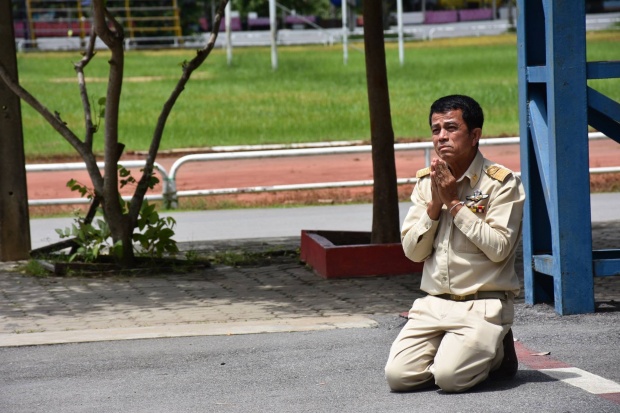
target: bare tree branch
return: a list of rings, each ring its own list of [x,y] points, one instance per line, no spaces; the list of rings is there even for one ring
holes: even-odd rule
[[[165,102],[157,122],[150,148],[147,157],[146,164],[131,201],[129,214],[132,219],[136,219],[138,214],[148,187],[149,181],[153,171],[153,166],[158,152],[166,122],[176,102],[183,91],[193,72],[204,62],[211,52],[214,47],[219,31],[220,23],[224,15],[228,0],[221,0],[216,11],[211,34],[205,47],[197,51],[196,56],[188,62],[184,62],[182,75],[167,101]]]
[[[106,7],[105,12],[106,18],[113,24],[115,31],[115,36],[117,39],[124,40],[125,36],[123,27],[109,11]]]
[[[100,39],[111,49],[120,41],[124,40],[124,32],[122,27],[105,6],[106,0],[93,0],[92,4],[93,10],[93,25],[95,32]],[[108,22],[112,22],[114,28],[114,32],[108,27]]]
[[[86,85],[84,70],[95,55],[94,50],[95,41],[97,37],[93,28],[91,28],[87,47],[81,60],[74,65],[77,75],[81,98],[84,111],[85,135],[84,143],[89,150],[92,151],[93,137],[96,129],[92,121],[92,110]]]
[[[36,111],[60,134],[64,137],[67,141],[80,155],[85,162],[90,176],[96,191],[102,189],[103,182],[93,154],[85,145],[62,120],[57,112],[53,113],[25,89],[11,79],[5,67],[0,62],[0,77],[11,90],[14,93]]]
[[[0,62],[0,76],[12,92],[28,104],[45,118],[52,127],[57,131],[81,154],[83,153],[84,149],[82,141],[70,130],[57,113],[52,114],[41,102],[18,84],[11,79],[5,67]]]

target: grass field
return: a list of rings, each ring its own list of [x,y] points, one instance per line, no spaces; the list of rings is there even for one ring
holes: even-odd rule
[[[174,109],[167,125],[161,149],[247,144],[285,143],[369,139],[369,128],[364,57],[360,50],[350,49],[348,65],[343,65],[342,46],[279,47],[279,67],[276,72],[271,69],[269,48],[236,48],[233,52],[233,65],[227,66],[225,51],[215,50],[203,66],[196,72]],[[427,139],[429,135],[427,119],[429,105],[439,96],[455,93],[469,94],[478,100],[484,108],[486,117],[484,136],[514,136],[518,134],[518,106],[516,34],[507,34],[502,36],[437,40],[430,42],[410,42],[406,44],[405,65],[400,67],[396,43],[386,45],[393,125],[396,137],[404,139]],[[180,74],[180,63],[194,55],[190,50],[168,51],[132,51],[127,53],[121,110],[120,136],[128,151],[147,150],[158,114]],[[41,100],[50,110],[59,112],[62,118],[79,136],[83,135],[83,117],[72,63],[80,58],[79,53],[22,53],[18,55],[19,78],[22,85]],[[73,149],[30,107],[22,105],[26,156],[29,161],[51,157],[74,155]],[[620,31],[588,33],[588,61],[617,60]],[[105,95],[108,53],[100,52],[86,70],[90,96],[94,102]],[[620,79],[591,81],[595,89],[620,102]],[[95,147],[100,151],[103,146],[101,133]]]

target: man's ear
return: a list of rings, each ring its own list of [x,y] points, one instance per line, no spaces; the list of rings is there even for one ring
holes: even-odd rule
[[[471,131],[472,137],[472,146],[476,146],[481,138],[482,130],[481,128],[475,128]]]

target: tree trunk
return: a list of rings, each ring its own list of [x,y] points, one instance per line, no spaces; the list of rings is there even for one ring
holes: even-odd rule
[[[363,5],[365,57],[370,120],[374,183],[373,192],[373,215],[371,243],[389,243],[400,242],[399,216],[397,182],[394,151],[394,134],[392,126],[386,64],[381,0],[364,0]]]
[[[12,93],[7,85],[0,78],[0,152],[2,159],[0,166],[0,261],[8,261],[19,260],[28,258],[31,245],[29,225],[29,216],[22,125],[21,110],[19,97]],[[5,65],[13,80],[17,83],[17,66],[11,2],[3,1],[0,4],[0,65]]]
[[[120,197],[118,175],[118,160],[120,156],[119,150],[122,150],[122,146],[119,142],[119,119],[120,103],[124,72],[124,32],[122,27],[119,23],[105,8],[105,1],[97,0],[93,2],[95,34],[106,44],[112,55],[108,61],[109,67],[109,74],[105,105],[104,134],[105,138],[104,157],[105,162],[102,201],[105,219],[109,226],[114,244],[122,241],[122,252],[120,257],[115,253],[115,259],[125,267],[131,267],[134,262],[134,256],[132,238],[134,227],[132,220],[120,203]]]

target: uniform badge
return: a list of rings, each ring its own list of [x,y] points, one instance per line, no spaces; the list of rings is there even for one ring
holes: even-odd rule
[[[490,196],[487,194],[481,194],[483,193],[479,190],[477,188],[474,192],[474,194],[466,197],[466,198],[468,201],[472,201],[472,203],[477,203],[484,199],[488,198]]]
[[[466,205],[472,212],[477,213],[485,213],[485,205],[476,205],[481,201],[489,197],[489,194],[483,194],[480,190],[476,189],[473,195],[468,196],[465,198],[469,201]]]

